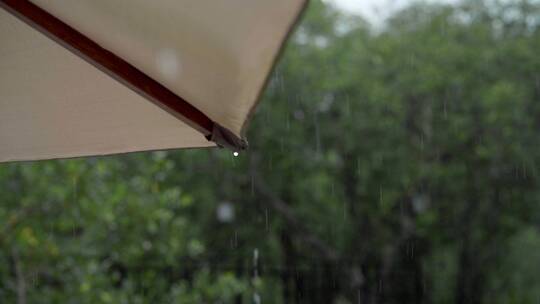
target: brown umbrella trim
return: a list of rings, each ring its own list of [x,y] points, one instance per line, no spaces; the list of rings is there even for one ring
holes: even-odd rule
[[[105,49],[84,35],[52,15],[43,9],[27,0],[0,0],[0,6],[32,27],[115,79],[192,127],[200,132],[209,140],[215,142],[218,146],[228,148],[235,151],[247,149],[247,141],[237,137],[234,133],[215,122],[184,99],[171,91],[115,54]]]

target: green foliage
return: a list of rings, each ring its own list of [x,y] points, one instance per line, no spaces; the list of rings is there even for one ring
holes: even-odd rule
[[[540,295],[539,217],[540,109],[540,4],[534,1],[467,1],[458,6],[415,4],[394,15],[384,28],[374,29],[359,18],[344,15],[314,0],[291,40],[269,83],[250,129],[250,150],[236,158],[224,150],[193,150],[141,153],[108,157],[0,164],[0,298],[7,303],[21,303],[21,296],[31,303],[255,303],[373,303],[536,303]],[[234,208],[234,217],[225,221],[217,216],[221,205]]]

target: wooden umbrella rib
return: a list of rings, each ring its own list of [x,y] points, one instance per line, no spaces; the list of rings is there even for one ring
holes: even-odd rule
[[[115,79],[183,121],[203,134],[206,138],[215,142],[219,145],[234,149],[245,149],[245,141],[238,138],[228,130],[213,121],[207,116],[184,99],[171,91],[120,57],[105,49],[89,38],[43,9],[27,0],[0,0],[0,6],[29,25],[34,28]],[[224,138],[230,142],[219,142],[223,140],[221,136],[216,136],[216,129],[225,133],[232,138]]]

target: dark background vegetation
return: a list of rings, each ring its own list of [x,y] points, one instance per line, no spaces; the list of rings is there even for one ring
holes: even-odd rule
[[[314,0],[276,67],[250,130],[251,149],[237,157],[225,150],[182,150],[79,159],[0,164],[0,303],[503,303],[540,303],[540,14],[538,1],[468,1],[456,6],[415,4],[393,15],[383,27],[374,28],[359,18],[346,15]]]

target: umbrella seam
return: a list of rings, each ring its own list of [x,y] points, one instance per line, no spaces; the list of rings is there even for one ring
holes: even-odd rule
[[[230,131],[212,120],[205,114],[190,103],[120,57],[101,46],[86,36],[43,9],[27,0],[0,0],[0,6],[10,13],[18,18],[34,29],[38,31],[119,82],[190,126],[201,133],[206,138],[221,147],[225,147],[235,151],[247,148],[247,141],[238,137]]]

